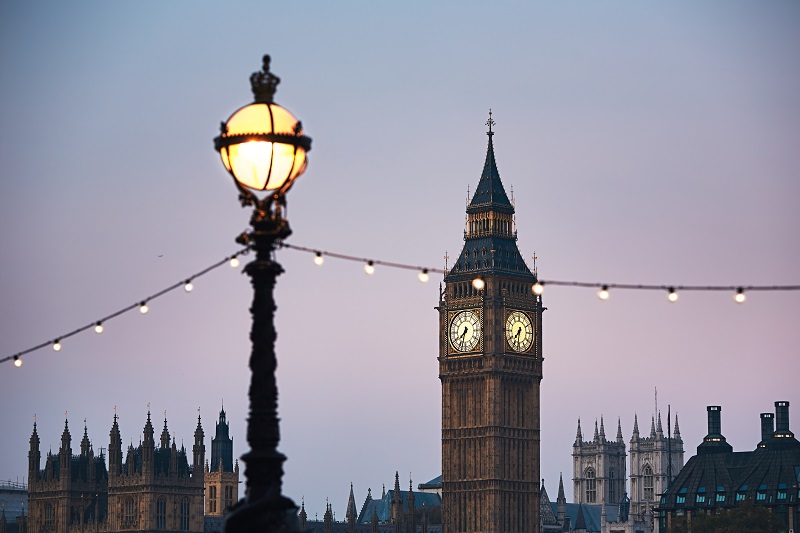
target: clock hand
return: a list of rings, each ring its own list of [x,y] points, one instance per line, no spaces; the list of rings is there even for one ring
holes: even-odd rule
[[[515,335],[515,339],[519,340],[519,337],[521,333],[522,329],[522,327],[519,327]]]
[[[463,340],[468,331],[468,327],[465,324],[462,334],[458,337]]]

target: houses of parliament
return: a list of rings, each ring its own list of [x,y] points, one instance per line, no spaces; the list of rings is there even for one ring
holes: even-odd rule
[[[222,512],[238,500],[239,466],[233,459],[233,444],[229,434],[229,427],[224,409],[219,414],[209,463],[206,458],[203,428],[199,414],[191,453],[182,445],[178,449],[175,438],[169,434],[166,416],[159,440],[155,441],[155,430],[148,410],[140,444],[136,448],[132,444],[124,451],[118,417],[114,415],[109,435],[108,457],[101,451],[96,456],[85,424],[78,454],[73,453],[69,422],[65,422],[58,453],[47,453],[43,469],[39,438],[35,421],[30,439],[28,471],[28,516],[24,526],[28,533],[63,533],[171,531],[202,532],[222,531]]]

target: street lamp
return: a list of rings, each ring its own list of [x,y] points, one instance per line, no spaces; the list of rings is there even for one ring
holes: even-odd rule
[[[246,490],[245,498],[236,504],[226,518],[225,533],[254,533],[297,531],[297,507],[292,500],[281,495],[284,455],[277,451],[279,439],[279,420],[277,414],[277,398],[274,312],[276,308],[273,292],[277,276],[284,270],[271,256],[280,242],[292,233],[284,216],[285,194],[305,169],[312,140],[303,134],[302,125],[289,111],[272,101],[280,79],[270,72],[270,56],[264,55],[262,71],[251,74],[250,80],[255,101],[235,112],[221,127],[221,134],[214,139],[215,150],[219,152],[224,166],[234,179],[242,206],[254,206],[250,223],[253,228],[237,237],[237,242],[254,249],[255,259],[245,266],[245,272],[250,276],[253,290],[250,369],[251,377],[249,392],[250,409],[247,424],[247,440],[251,450],[241,457],[245,463]],[[260,199],[254,191],[267,193]]]

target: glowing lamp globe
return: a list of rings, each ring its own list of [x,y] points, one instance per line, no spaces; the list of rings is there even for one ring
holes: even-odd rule
[[[273,102],[274,94],[280,79],[269,71],[270,56],[264,56],[262,71],[254,73],[250,79],[255,102],[239,109],[222,125],[220,135],[214,139],[215,150],[219,152],[224,166],[233,177],[240,188],[253,191],[264,191],[281,197],[305,170],[307,165],[307,153],[311,147],[311,139],[304,134],[301,122],[288,110]]]

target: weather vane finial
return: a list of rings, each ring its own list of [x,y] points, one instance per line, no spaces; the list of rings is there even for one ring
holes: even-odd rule
[[[486,124],[489,128],[488,132],[486,133],[490,136],[494,135],[492,128],[492,126],[496,124],[496,123],[492,118],[492,111],[490,108],[489,113],[489,117],[486,123]]]

